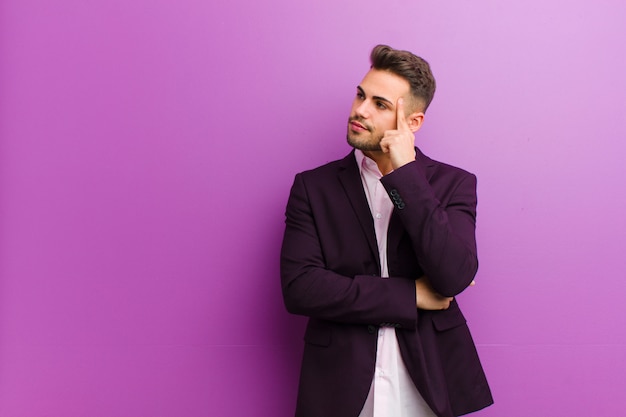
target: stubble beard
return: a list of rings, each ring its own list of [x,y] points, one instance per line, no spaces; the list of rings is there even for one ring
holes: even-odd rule
[[[380,145],[383,135],[379,135],[375,133],[371,127],[364,124],[367,129],[367,132],[361,132],[361,134],[356,134],[350,130],[350,122],[354,120],[358,121],[362,123],[358,118],[350,118],[348,122],[347,139],[348,144],[354,148],[363,151],[381,151],[382,149]]]

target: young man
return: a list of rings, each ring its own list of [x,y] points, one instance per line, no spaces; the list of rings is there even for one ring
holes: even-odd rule
[[[411,53],[380,45],[371,52],[371,68],[358,86],[348,122],[347,141],[355,149],[344,159],[296,175],[286,210],[286,227],[281,254],[281,276],[284,299],[288,312],[308,316],[296,417],[451,417],[469,413],[490,405],[492,397],[464,317],[454,297],[472,284],[478,266],[475,241],[476,179],[472,173],[429,159],[414,146],[414,135],[420,128],[435,91],[435,82],[427,62]]]

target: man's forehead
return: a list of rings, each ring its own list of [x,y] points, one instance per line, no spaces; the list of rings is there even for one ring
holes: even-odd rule
[[[366,73],[359,85],[368,95],[374,95],[389,98],[398,98],[405,95],[409,92],[410,88],[408,81],[397,75],[388,71],[372,69]]]

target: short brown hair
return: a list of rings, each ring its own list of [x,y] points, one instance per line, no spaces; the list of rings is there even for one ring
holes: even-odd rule
[[[373,48],[370,56],[371,68],[378,70],[386,70],[408,81],[410,88],[411,95],[419,102],[423,105],[423,111],[425,112],[432,100],[436,89],[436,84],[428,62],[408,51],[394,49],[386,45],[378,45]]]

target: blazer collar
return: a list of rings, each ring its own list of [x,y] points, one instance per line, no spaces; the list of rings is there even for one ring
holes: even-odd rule
[[[419,165],[423,167],[427,180],[431,181],[430,180],[435,170],[436,166],[436,162],[424,154],[419,148],[415,147],[416,155],[416,160]]]

